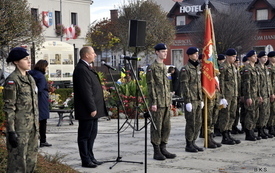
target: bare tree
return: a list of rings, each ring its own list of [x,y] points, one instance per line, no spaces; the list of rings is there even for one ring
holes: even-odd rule
[[[0,5],[0,40],[0,44],[1,48],[6,46],[7,47],[12,47],[25,44],[28,44],[32,42],[40,43],[43,39],[41,35],[42,31],[42,26],[37,16],[36,20],[35,18],[31,13],[31,11],[28,5],[28,1],[26,0],[1,0]]]
[[[212,11],[213,22],[215,33],[217,52],[220,54],[224,53],[228,48],[235,48],[239,54],[244,53],[253,48],[254,42],[254,36],[257,35],[258,29],[255,22],[252,19],[251,13],[248,12],[235,6],[234,8],[230,8],[222,13],[218,13],[217,11]],[[191,32],[190,36],[195,43],[196,43],[198,47],[203,47],[204,29],[204,17],[202,16],[196,20],[192,28],[195,32]]]

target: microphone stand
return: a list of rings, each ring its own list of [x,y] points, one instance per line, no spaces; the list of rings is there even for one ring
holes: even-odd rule
[[[116,160],[112,161],[104,161],[107,162],[114,162],[116,163],[112,166],[108,168],[111,169],[116,165],[116,164],[120,162],[135,163],[143,164],[143,162],[126,161],[123,161],[121,156],[120,155],[120,132],[121,128],[123,127],[125,123],[124,123],[122,127],[120,128],[120,123],[119,108],[119,104],[120,103],[123,109],[125,114],[126,114],[125,108],[121,98],[119,94],[119,92],[116,85],[112,74],[110,70],[110,68],[108,68],[108,71],[111,77],[113,84],[115,88],[116,93],[119,99],[119,103],[118,102],[117,105],[117,111],[118,115],[117,122],[117,128],[118,132],[117,130],[118,137],[117,135],[118,145],[118,155]]]
[[[149,108],[144,96],[143,92],[142,91],[139,83],[135,72],[134,71],[132,64],[132,63],[129,62],[129,58],[128,61],[130,65],[130,68],[134,77],[134,78],[136,82],[136,84],[141,95],[143,101],[146,107],[147,112],[144,113],[145,123],[144,127],[143,127],[140,129],[135,129],[138,131],[143,130],[141,129],[145,128],[145,173],[147,173],[147,125],[151,122],[154,129],[157,129],[152,117],[152,115]],[[147,123],[148,118],[150,121]],[[136,118],[138,118],[137,116]]]

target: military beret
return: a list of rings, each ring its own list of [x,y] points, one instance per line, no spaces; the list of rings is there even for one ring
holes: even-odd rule
[[[225,54],[228,56],[230,56],[237,55],[237,51],[233,48],[229,48],[226,52]]]
[[[219,54],[217,60],[224,60],[225,58],[226,57],[222,54]]]
[[[242,62],[246,62],[248,60],[247,57],[248,56],[244,56],[242,60]]]
[[[18,61],[26,57],[27,56],[29,56],[29,54],[25,48],[20,47],[16,47],[12,49],[9,54],[7,59],[6,60],[7,63],[15,61]]]
[[[197,52],[199,52],[199,49],[195,47],[191,47],[187,49],[186,53],[189,55],[191,55]]]
[[[268,54],[264,51],[262,51],[256,56],[259,58],[260,58],[267,55]]]
[[[246,55],[247,58],[252,56],[255,55],[256,55],[256,51],[254,50],[250,50]]]
[[[154,48],[156,50],[162,50],[167,49],[167,46],[165,44],[161,43],[157,44]]]
[[[274,57],[275,55],[275,51],[272,51],[268,53],[268,57]]]

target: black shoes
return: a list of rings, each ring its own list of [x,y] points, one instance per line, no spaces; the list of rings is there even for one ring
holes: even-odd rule
[[[53,145],[51,144],[50,144],[47,142],[43,143],[40,143],[40,147],[51,147]]]
[[[91,168],[96,168],[98,166],[92,162],[91,162],[87,164],[82,164],[82,167]]]
[[[92,159],[92,163],[98,165],[100,165],[104,163],[96,160],[97,159]]]

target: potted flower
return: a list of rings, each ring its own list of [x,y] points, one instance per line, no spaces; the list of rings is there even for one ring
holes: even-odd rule
[[[56,27],[55,32],[57,36],[63,36],[65,32],[65,28],[63,24],[57,24]]]
[[[77,37],[80,36],[81,30],[79,26],[76,25],[74,26],[75,30],[75,34],[73,39],[79,38]]]

